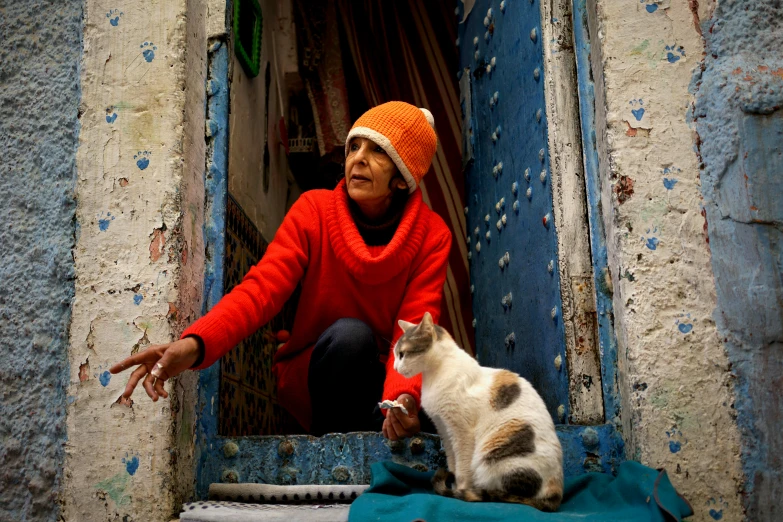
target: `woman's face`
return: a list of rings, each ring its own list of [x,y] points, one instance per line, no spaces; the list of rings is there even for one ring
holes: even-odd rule
[[[353,200],[360,203],[380,202],[390,197],[394,189],[402,189],[407,190],[407,184],[401,175],[391,182],[398,171],[393,161],[381,147],[374,142],[365,138],[357,137],[352,139],[349,145],[345,166],[345,172],[346,184],[349,196]]]

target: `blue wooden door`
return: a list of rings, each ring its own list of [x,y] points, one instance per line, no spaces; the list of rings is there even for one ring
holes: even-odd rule
[[[478,0],[460,26],[459,36],[461,76],[460,81],[464,128],[464,153],[467,183],[467,221],[469,233],[470,263],[477,355],[481,365],[511,369],[528,379],[543,397],[556,423],[568,418],[568,376],[565,361],[565,346],[557,252],[558,245],[553,219],[553,204],[548,152],[539,0],[511,0],[499,1]],[[464,18],[465,4],[460,4],[460,18]]]

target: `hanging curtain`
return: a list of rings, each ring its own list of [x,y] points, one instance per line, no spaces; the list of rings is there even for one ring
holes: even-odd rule
[[[370,107],[392,100],[401,100],[430,110],[434,115],[439,144],[432,167],[420,186],[425,202],[443,218],[452,231],[453,241],[440,322],[469,353],[475,353],[467,257],[464,181],[461,163],[461,115],[456,77],[458,62],[456,44],[456,26],[453,8],[446,2],[435,0],[337,0],[338,11],[359,79]]]
[[[341,159],[344,155],[344,143],[352,123],[350,118],[349,105],[340,44],[336,7],[334,1],[314,0],[295,0],[294,5],[298,50],[299,71],[312,106],[318,146],[321,156],[336,155]]]

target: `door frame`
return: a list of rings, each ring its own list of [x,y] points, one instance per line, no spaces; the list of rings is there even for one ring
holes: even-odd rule
[[[422,470],[434,470],[445,465],[445,456],[438,436],[422,434],[404,441],[390,442],[379,433],[354,433],[329,435],[319,438],[304,435],[282,436],[225,437],[218,434],[220,364],[215,364],[199,373],[195,432],[196,497],[207,499],[210,484],[217,482],[252,482],[276,484],[367,484],[370,480],[370,467],[373,462],[391,460]],[[600,185],[594,127],[594,90],[589,73],[590,40],[587,25],[585,0],[573,0],[574,26],[583,149],[596,299],[603,392],[606,423],[593,426],[557,425],[557,431],[563,447],[565,476],[574,476],[590,471],[612,472],[625,458],[621,431],[619,402],[616,375],[616,341],[612,320],[611,284],[607,282],[607,259],[602,217],[600,211]],[[202,315],[212,308],[223,295],[229,133],[229,44],[227,36],[210,40],[207,85],[207,159],[205,173],[205,278]]]

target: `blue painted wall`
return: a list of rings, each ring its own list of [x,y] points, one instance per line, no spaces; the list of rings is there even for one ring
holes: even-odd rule
[[[783,495],[783,295],[783,67],[783,4],[776,0],[758,0],[754,2],[720,2],[711,19],[702,23],[706,52],[703,70],[693,81],[696,100],[693,115],[694,127],[699,135],[698,147],[702,160],[702,189],[718,298],[717,323],[727,349],[735,380],[737,420],[741,431],[743,467],[747,477],[745,500],[749,520],[780,520],[783,515],[779,500]]]
[[[61,488],[64,457],[66,388],[69,373],[67,355],[71,303],[74,293],[74,265],[71,252],[75,236],[74,197],[78,135],[79,64],[82,48],[82,2],[78,0],[43,1],[15,0],[0,8],[0,155],[0,306],[0,478],[0,520],[58,520],[57,498]]]

